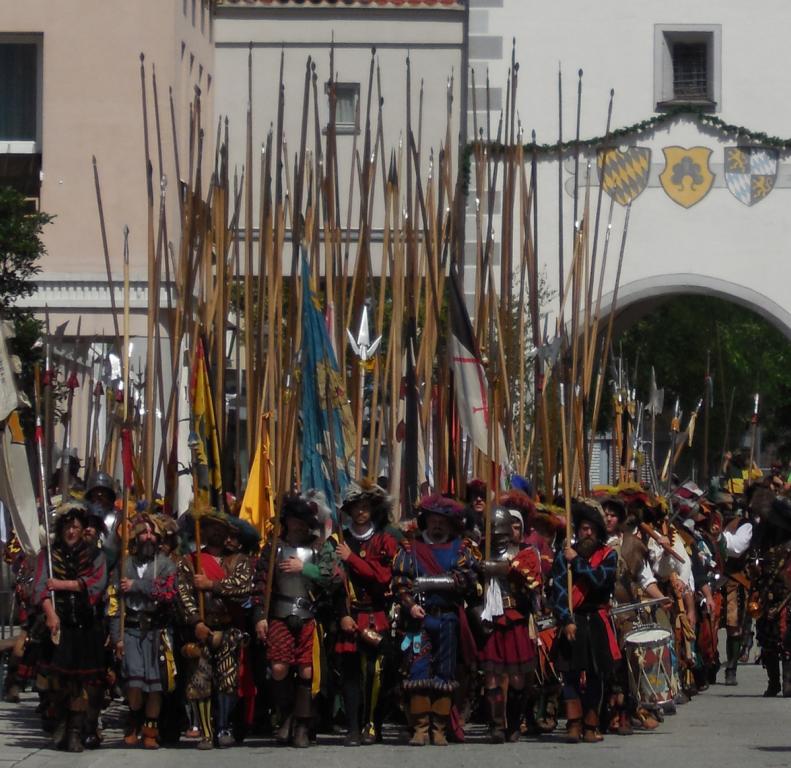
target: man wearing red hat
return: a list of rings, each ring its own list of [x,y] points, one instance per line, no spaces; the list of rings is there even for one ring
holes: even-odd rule
[[[418,530],[413,540],[405,540],[396,555],[393,566],[393,588],[404,618],[404,640],[402,646],[408,671],[403,687],[409,698],[408,712],[413,731],[410,745],[421,746],[431,743],[441,746],[447,745],[446,731],[451,711],[451,693],[457,687],[456,662],[459,649],[471,660],[475,655],[475,645],[463,609],[464,597],[475,592],[477,584],[474,558],[461,539],[463,507],[457,501],[438,495],[432,495],[422,499],[418,507]]]

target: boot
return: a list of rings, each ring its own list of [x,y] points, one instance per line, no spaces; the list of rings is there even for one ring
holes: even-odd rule
[[[83,752],[82,735],[82,731],[84,723],[84,713],[80,712],[71,712],[69,716],[68,732],[66,739],[66,751],[74,753]]]
[[[763,651],[763,665],[767,672],[768,684],[766,689],[763,694],[764,697],[774,697],[781,692],[780,671],[780,661],[778,653],[774,651]]]
[[[435,746],[447,746],[448,742],[446,736],[446,732],[450,716],[451,704],[451,697],[446,695],[434,698],[432,705],[432,726],[431,730],[432,742]]]
[[[636,717],[639,722],[641,728],[647,730],[655,730],[659,725],[659,720],[655,718],[650,711],[643,707],[638,707],[636,713]]]
[[[147,718],[142,728],[142,744],[145,749],[154,750],[159,749],[159,739],[158,720],[155,718]]]
[[[488,712],[489,730],[491,743],[504,743],[506,739],[505,726],[505,703],[502,688],[500,687],[486,689],[485,696]]]
[[[20,703],[21,686],[18,677],[18,668],[22,659],[12,652],[9,657],[7,667],[5,681],[5,688],[3,696],[3,700],[7,703]]]
[[[281,719],[279,728],[275,731],[275,740],[280,745],[286,745],[290,743],[292,730],[293,718],[292,713],[294,701],[294,692],[293,679],[288,675],[285,679],[271,682],[272,697],[275,705],[279,711]]]
[[[568,743],[579,743],[582,736],[582,706],[580,698],[566,700],[566,712],[567,720],[565,741]]]
[[[511,687],[508,692],[506,707],[506,737],[509,743],[514,743],[518,742],[521,736],[521,726],[524,707],[525,695],[524,689],[518,689]]]
[[[381,726],[379,726],[373,722],[369,722],[363,729],[361,735],[361,744],[368,746],[373,745],[380,741],[381,741]]]
[[[236,704],[237,698],[234,694],[226,694],[220,693],[217,697],[218,710],[216,719],[217,737],[217,743],[220,748],[227,748],[235,745],[235,739],[230,729],[230,721],[232,712]]]
[[[125,729],[123,741],[126,746],[131,747],[137,746],[143,721],[143,714],[142,710],[129,710],[127,721],[127,725]]]
[[[791,697],[791,659],[783,659],[782,666],[782,694],[785,698]]]
[[[310,726],[312,715],[312,681],[308,680],[300,679],[296,687],[294,705],[294,715],[295,721],[292,745],[297,748],[307,748],[310,744]]]
[[[740,654],[741,640],[739,636],[728,636],[726,642],[726,650],[727,658],[725,670],[725,685],[732,686],[737,685],[736,674]]]
[[[554,693],[546,696],[543,708],[543,715],[536,721],[539,731],[543,734],[551,733],[557,728],[558,714],[558,695]]]
[[[616,731],[618,735],[626,736],[633,735],[634,731],[631,723],[631,719],[626,711],[622,709],[619,713],[619,723]]]
[[[590,709],[585,714],[583,726],[584,732],[583,741],[586,743],[600,743],[604,738],[598,730],[599,722],[599,716],[596,710]]]
[[[424,746],[430,743],[429,734],[429,727],[431,707],[431,701],[429,697],[423,694],[412,694],[409,701],[409,716],[412,723],[413,733],[412,737],[408,743],[413,746]]]

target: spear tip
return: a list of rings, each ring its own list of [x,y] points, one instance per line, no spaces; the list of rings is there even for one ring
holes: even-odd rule
[[[578,71],[578,74],[579,78],[582,78],[583,74],[583,70],[581,67]]]

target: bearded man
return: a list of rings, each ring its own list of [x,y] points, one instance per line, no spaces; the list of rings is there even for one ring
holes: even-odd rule
[[[160,655],[172,650],[172,642],[169,636],[164,636],[171,619],[171,609],[176,599],[176,567],[171,559],[159,553],[159,529],[149,515],[142,512],[130,521],[132,539],[129,556],[125,559],[123,574],[118,567],[114,573],[113,585],[116,595],[124,598],[125,612],[122,636],[121,617],[117,602],[111,602],[111,611],[110,632],[117,659],[121,659],[121,676],[126,686],[129,715],[124,741],[127,746],[137,746],[141,737],[144,749],[155,749],[159,747],[158,720],[161,712],[162,694],[166,687],[160,664]]]
[[[422,746],[431,742],[439,746],[447,746],[446,732],[451,712],[451,693],[458,685],[456,673],[459,646],[471,663],[476,653],[474,641],[463,610],[464,597],[475,593],[477,583],[474,557],[461,538],[463,508],[457,501],[437,495],[431,495],[421,500],[417,508],[418,534],[412,542],[405,539],[396,555],[393,566],[393,588],[405,617],[403,649],[408,673],[403,687],[409,698],[408,714],[413,731],[410,745]]]

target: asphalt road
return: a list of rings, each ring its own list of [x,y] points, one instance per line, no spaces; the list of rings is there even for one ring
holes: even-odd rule
[[[409,768],[416,766],[459,768],[488,766],[494,761],[503,766],[516,764],[566,768],[572,760],[586,767],[633,766],[637,768],[707,768],[788,766],[791,762],[791,699],[763,699],[765,679],[762,667],[751,664],[739,666],[739,687],[714,686],[679,709],[677,715],[667,718],[657,731],[627,737],[609,736],[598,745],[568,745],[561,742],[561,733],[541,740],[524,740],[516,745],[487,745],[482,729],[474,729],[466,743],[445,748],[431,747],[417,748],[398,745],[394,740],[384,745],[352,749],[341,746],[339,736],[323,736],[312,750],[280,749],[264,739],[251,739],[242,746],[220,751],[200,752],[184,741],[180,747],[148,752],[121,748],[121,732],[112,726],[105,733],[105,748],[77,755],[53,751],[39,727],[34,698],[28,693],[20,705],[0,704],[0,768],[54,768],[64,766],[110,768],[129,766],[153,768],[188,765],[192,768],[207,766],[228,768],[258,766],[297,767],[314,764],[324,768],[354,768],[362,766]],[[119,721],[111,716],[107,722]]]

